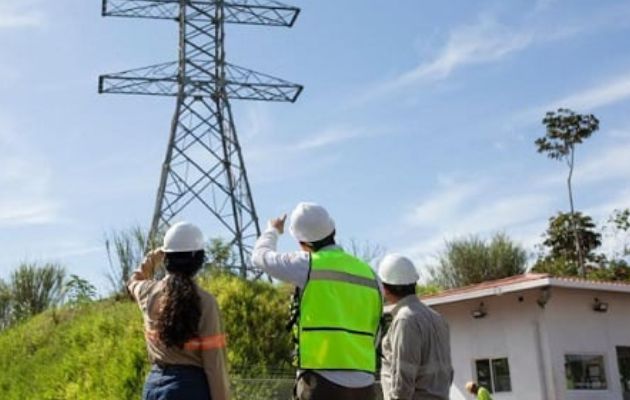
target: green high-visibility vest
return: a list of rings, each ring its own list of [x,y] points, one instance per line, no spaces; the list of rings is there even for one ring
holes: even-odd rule
[[[301,297],[298,327],[298,365],[299,369],[320,370],[350,370],[374,373],[376,369],[376,354],[375,345],[382,309],[382,299],[374,271],[365,263],[339,249],[317,251],[311,254],[311,266],[308,278]]]

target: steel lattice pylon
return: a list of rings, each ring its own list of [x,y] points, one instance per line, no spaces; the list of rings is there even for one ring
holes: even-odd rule
[[[163,165],[149,237],[153,237],[165,228],[187,207],[195,205],[208,212],[227,234],[236,258],[234,268],[238,268],[242,277],[247,275],[252,244],[260,232],[259,224],[235,127],[229,99],[294,102],[302,90],[301,86],[225,62],[224,41],[226,23],[291,27],[299,14],[299,9],[268,0],[102,0],[102,16],[130,17],[173,20],[179,23],[179,60],[113,74],[104,75],[99,77],[99,93],[109,93],[175,96],[177,100],[165,160]]]

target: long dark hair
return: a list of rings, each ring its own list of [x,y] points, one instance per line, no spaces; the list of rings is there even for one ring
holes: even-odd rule
[[[192,278],[202,266],[205,258],[204,250],[192,252],[167,253],[165,259],[165,267],[169,274],[165,279],[164,296],[164,302],[157,323],[157,328],[160,339],[166,346],[182,348],[186,342],[198,335],[198,327],[201,316],[201,301]]]

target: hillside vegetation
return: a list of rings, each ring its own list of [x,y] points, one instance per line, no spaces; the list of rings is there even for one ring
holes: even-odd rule
[[[73,307],[49,310],[0,333],[0,391],[2,400],[41,399],[45,400],[80,399],[140,399],[144,379],[150,367],[147,358],[143,335],[141,314],[134,302],[105,300]],[[281,368],[288,369],[291,346],[289,337],[284,328],[288,315],[289,289],[259,282],[248,282],[227,274],[214,273],[199,279],[200,284],[216,296],[221,307],[229,342],[228,353],[232,376],[261,376]]]

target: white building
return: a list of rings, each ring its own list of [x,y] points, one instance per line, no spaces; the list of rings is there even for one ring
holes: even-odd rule
[[[473,379],[493,392],[493,399],[546,400],[630,400],[630,284],[596,282],[565,278],[552,278],[545,274],[527,274],[447,291],[423,299],[424,303],[431,306],[445,317],[450,324],[452,357],[455,375],[450,399],[456,400],[472,398],[464,389],[465,382]]]

